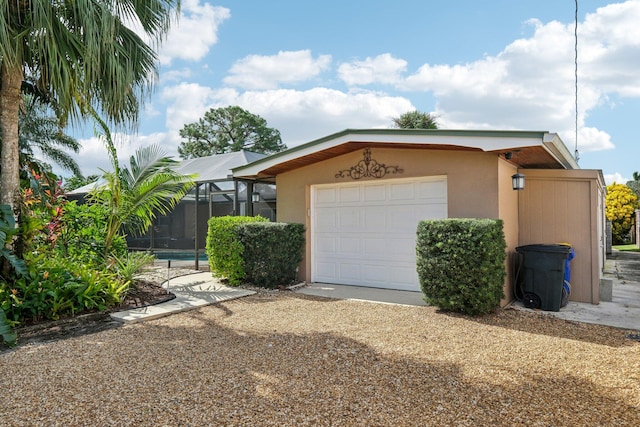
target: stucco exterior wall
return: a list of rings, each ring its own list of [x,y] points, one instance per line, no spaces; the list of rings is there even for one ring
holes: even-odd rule
[[[570,300],[597,304],[599,300],[599,286],[604,260],[604,226],[602,213],[604,185],[597,170],[521,170],[526,176],[525,190],[519,193],[519,245],[540,244],[570,243],[575,250],[575,257],[571,264],[571,285],[572,289]]]
[[[518,245],[519,232],[518,231],[519,223],[518,202],[521,191],[517,191],[513,190],[511,176],[519,171],[516,167],[502,159],[498,160],[498,189],[499,193],[498,204],[499,213],[498,218],[502,219],[504,223],[504,231],[507,248],[506,270],[507,274],[505,281],[505,297],[501,301],[501,306],[505,305],[514,299],[515,265],[514,261],[517,255],[515,249]]]
[[[506,184],[511,192],[511,169],[506,166],[501,174],[497,165],[499,161],[495,155],[481,152],[408,149],[371,148],[372,159],[390,166],[399,166],[404,173],[387,175],[384,179],[445,175],[447,179],[448,217],[501,218],[501,208],[503,215],[512,215],[512,208],[507,207],[514,195],[502,196],[502,192],[506,192],[505,187],[500,187],[499,180],[504,180],[503,175],[508,175]],[[351,178],[335,178],[338,172],[349,168],[363,159],[364,144],[362,149],[357,151],[278,175],[276,180],[278,209],[277,214],[277,221],[305,223],[307,230],[307,244],[306,255],[301,265],[300,279],[310,281],[310,189],[312,185],[332,183],[352,182]],[[509,225],[509,241],[513,242],[516,224],[516,219],[507,221]],[[498,202],[501,197],[506,199],[502,207]]]

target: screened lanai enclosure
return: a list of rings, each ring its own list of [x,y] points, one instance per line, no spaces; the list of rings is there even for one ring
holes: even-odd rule
[[[130,250],[143,250],[153,252],[158,258],[199,260],[205,253],[208,219],[215,216],[235,215],[260,215],[272,221],[276,220],[276,189],[274,183],[238,180],[233,178],[231,169],[262,159],[266,155],[247,151],[235,152],[181,161],[177,169],[182,174],[197,174],[195,180],[196,184],[168,215],[157,216],[152,227],[143,236],[127,236],[127,242]],[[92,184],[70,192],[70,198],[80,198],[92,189]]]

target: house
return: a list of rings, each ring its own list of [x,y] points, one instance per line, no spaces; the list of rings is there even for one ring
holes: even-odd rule
[[[557,134],[540,131],[495,131],[378,129],[373,130],[345,130],[233,169],[234,179],[275,183],[277,188],[277,221],[305,223],[307,241],[304,257],[299,270],[299,278],[304,281],[413,290],[420,290],[415,264],[415,238],[418,221],[425,219],[450,218],[499,218],[503,220],[508,254],[504,305],[512,299],[517,262],[516,246],[570,242],[576,254],[571,266],[572,301],[598,304],[599,286],[604,264],[604,200],[605,186],[601,170],[581,170]],[[514,190],[511,183],[514,175],[524,175],[525,189]]]

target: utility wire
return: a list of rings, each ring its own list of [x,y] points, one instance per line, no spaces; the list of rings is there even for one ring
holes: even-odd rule
[[[577,163],[580,159],[578,148],[578,31],[578,0],[575,0],[575,18],[574,37],[575,43],[574,47],[575,57],[574,55],[575,75],[575,146],[574,157]]]

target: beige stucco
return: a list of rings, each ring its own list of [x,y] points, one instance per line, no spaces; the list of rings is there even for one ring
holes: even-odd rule
[[[372,150],[372,158],[389,166],[398,166],[403,169],[403,173],[388,175],[384,178],[403,178],[429,176],[446,176],[448,192],[448,217],[483,218],[502,218],[505,222],[505,232],[510,253],[515,249],[517,237],[517,196],[511,188],[511,176],[514,172],[514,167],[493,154],[480,152],[435,150],[376,148]],[[307,227],[307,246],[304,259],[300,271],[300,279],[309,281],[311,277],[310,234],[310,190],[312,185],[334,183],[351,182],[351,178],[335,178],[337,173],[354,165],[362,159],[362,149],[354,152],[277,175],[277,185],[278,221],[304,223]],[[512,283],[508,278],[508,287]]]
[[[513,191],[511,176],[518,172],[515,166],[498,157],[498,182],[497,180],[499,194],[498,201],[498,218],[502,219],[504,223],[504,231],[507,248],[507,253],[506,266],[507,276],[505,280],[505,298],[501,301],[501,305],[505,305],[513,299],[513,292],[515,273],[515,266],[516,254],[515,249],[518,245],[519,214],[518,205],[518,201],[521,191]]]
[[[604,193],[604,185],[600,172],[593,170],[528,170],[520,171],[526,175],[526,187],[519,195],[520,224],[519,229],[519,245],[538,244],[570,243],[575,250],[575,258],[571,263],[571,279],[572,291],[570,300],[597,304],[599,300],[599,286],[604,258],[604,245],[602,208]]]

